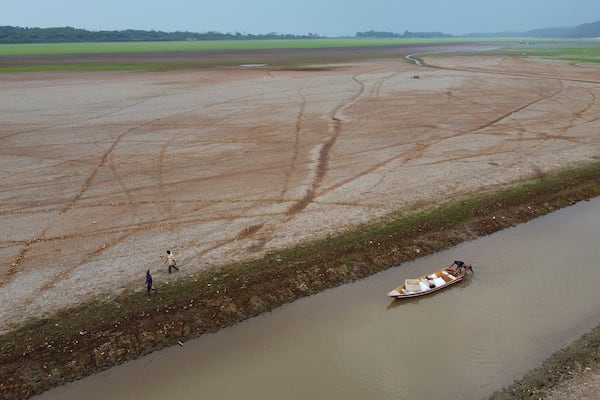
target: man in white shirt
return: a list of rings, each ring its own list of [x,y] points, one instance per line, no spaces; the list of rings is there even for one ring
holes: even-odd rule
[[[167,256],[168,272],[170,273],[172,272],[172,268],[176,270],[177,271],[179,271],[179,268],[175,265],[177,264],[171,251],[170,250],[166,250]]]

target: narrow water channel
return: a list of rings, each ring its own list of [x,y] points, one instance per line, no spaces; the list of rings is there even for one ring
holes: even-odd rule
[[[272,399],[481,399],[511,382],[600,322],[600,299],[596,282],[600,282],[600,197],[515,227],[391,269],[364,280],[336,288],[282,307],[272,312],[178,346],[161,351],[45,393],[36,399],[142,399],[146,400],[221,399],[267,400]],[[426,297],[404,301],[393,301],[384,295],[407,278],[421,275],[450,264],[455,258],[473,262],[475,272],[470,279]]]

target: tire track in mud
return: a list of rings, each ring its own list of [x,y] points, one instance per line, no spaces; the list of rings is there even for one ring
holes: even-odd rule
[[[164,175],[163,171],[164,167],[164,160],[167,148],[171,145],[172,136],[171,139],[165,141],[160,148],[159,155],[157,162],[157,166],[158,184],[157,188],[160,194],[166,209],[166,213],[169,217],[173,217],[172,201],[165,191],[164,179]],[[136,203],[134,202],[135,197],[132,193],[132,189],[129,188],[121,178],[117,168],[111,160],[109,165],[123,192],[130,200],[130,204]],[[194,113],[198,109],[194,109],[168,116],[169,117],[156,119],[138,128],[142,128],[166,120],[180,117],[184,115]],[[135,211],[132,207],[130,215],[135,216]],[[107,113],[106,115],[113,114],[111,113]],[[160,96],[152,96],[156,98]],[[121,109],[114,113],[121,111]]]
[[[365,170],[359,174],[343,181],[344,183],[339,182],[332,186],[337,188],[341,187],[358,179],[388,164],[398,157],[394,156],[380,162]],[[370,91],[370,99],[379,99],[381,96],[381,91],[384,84],[391,79],[399,75],[399,72],[393,72],[377,80]],[[369,112],[366,117],[362,122],[362,126],[368,126],[373,116],[381,112],[382,108],[380,100],[375,102],[376,108],[374,112]],[[390,149],[398,145],[384,146],[383,149]],[[329,193],[331,188],[328,188],[324,193]],[[381,177],[382,180],[385,177]]]
[[[30,250],[33,244],[37,243],[43,240],[46,234],[50,227],[44,227],[38,234],[34,239],[25,241],[21,249],[18,253],[16,257],[10,265],[8,269],[0,281],[0,289],[10,282],[13,278],[16,273],[19,272],[19,268],[23,261],[26,256]]]
[[[589,95],[589,99],[584,107],[573,113],[565,116],[564,122],[564,126],[553,126],[560,133],[556,134],[543,131],[541,132],[534,132],[528,131],[524,125],[519,123],[519,132],[520,134],[519,141],[540,141],[559,140],[569,142],[576,144],[586,144],[575,136],[569,136],[569,131],[574,128],[591,121],[585,119],[584,114],[588,113],[596,103],[596,95],[593,90],[580,86],[567,86],[559,94],[566,94],[571,90],[575,90],[575,93],[570,96],[565,96],[584,100],[583,96],[579,94],[580,89]],[[529,134],[530,138],[524,138],[526,132]],[[555,101],[562,106],[561,101]],[[536,147],[542,145],[537,143]],[[575,100],[571,100],[573,103]]]
[[[569,88],[565,85],[565,81],[561,78],[552,77],[551,79],[541,78],[544,83],[549,80],[557,82],[560,87],[550,94],[542,95],[536,99],[529,102],[508,112],[502,114],[493,120],[466,132],[461,132],[457,134],[442,138],[439,141],[466,134],[478,133],[492,126],[497,124],[506,119],[537,104],[553,99],[566,92]],[[521,143],[528,140],[535,141],[553,139],[543,134],[537,134],[536,138],[526,139],[524,137],[526,130],[523,126],[522,128],[517,120],[519,136],[516,140]],[[476,157],[496,155],[504,153],[515,154],[514,150],[505,151],[503,145],[495,146],[496,150],[475,154]],[[473,156],[467,155],[463,157],[457,157],[450,159],[450,161],[469,160]],[[570,142],[569,138],[554,136],[554,139],[566,140]],[[487,132],[484,134],[499,135],[504,135],[504,133]],[[428,165],[436,165],[449,160],[425,164]],[[534,147],[541,146],[538,142]],[[539,89],[543,87],[541,85]]]
[[[261,201],[253,200],[244,208],[239,211],[246,211],[251,209],[258,204],[272,203],[276,204],[285,200],[285,196],[288,192],[291,179],[296,170],[298,160],[300,153],[300,142],[303,122],[305,118],[305,113],[307,102],[306,98],[302,93],[302,88],[299,88],[296,93],[300,100],[294,128],[294,134],[293,153],[288,165],[288,169],[285,175],[283,184],[276,201]],[[257,242],[254,247],[254,251],[260,251],[269,240],[266,233],[263,233],[262,238],[256,239],[257,234],[262,231],[266,224],[260,223],[245,228],[236,235],[232,237],[218,241],[215,245],[211,246],[196,253],[195,256],[201,257],[212,251],[237,241],[254,238]],[[246,217],[238,213],[238,215],[230,217],[230,221],[232,222]],[[274,213],[269,216],[281,217],[282,213]],[[268,216],[265,214],[251,216],[254,218]]]
[[[294,146],[293,154],[289,164],[288,170],[285,176],[281,191],[279,195],[280,200],[283,201],[285,196],[289,189],[289,184],[290,180],[296,169],[299,156],[300,136],[301,138],[302,125],[304,118],[306,106],[307,102],[305,96],[301,92],[301,88],[297,90],[297,94],[301,100],[301,103],[296,117],[295,128],[294,143],[293,148]]]
[[[399,156],[392,156],[364,170],[360,173],[348,178],[333,185],[322,191],[321,194],[329,193],[352,182],[377,170],[399,158]],[[379,98],[381,90],[385,82],[400,74],[396,72],[387,75],[377,80],[369,92],[369,98]],[[369,112],[366,118],[361,119],[358,124],[363,126],[367,126],[371,118],[370,117],[375,113]],[[406,144],[401,144],[397,145],[385,146],[379,148],[380,150],[387,149],[398,146],[403,146]],[[376,151],[373,149],[369,149],[367,150],[362,150],[360,153]],[[379,103],[376,103],[376,112],[381,110]],[[356,204],[352,205],[356,207]]]
[[[332,149],[342,132],[341,120],[337,116],[340,111],[354,102],[365,92],[365,84],[356,77],[358,76],[353,76],[352,80],[358,84],[358,88],[348,101],[339,104],[330,111],[329,116],[330,119],[329,126],[330,135],[322,145],[319,151],[313,178],[309,188],[303,198],[298,201],[288,209],[286,214],[291,218],[305,209],[310,204],[314,201],[317,191],[320,187],[329,169],[330,154]]]
[[[486,120],[486,117],[479,115],[482,113],[473,111],[474,109],[479,110],[483,109],[494,114],[497,110],[495,108],[487,104],[475,101],[471,99],[469,94],[461,96],[455,93],[455,92],[452,88],[456,85],[451,85],[446,94],[448,100],[448,104],[456,107],[461,114],[468,115],[478,120]],[[453,81],[459,85],[457,78],[453,77]],[[477,82],[478,78],[473,78],[473,81]],[[499,83],[497,86],[502,86]]]
[[[559,79],[563,81],[583,83],[598,85],[600,85],[600,81],[596,81],[583,79],[564,77],[559,78],[555,75],[537,74],[521,72],[512,72],[489,69],[490,70],[464,67],[446,67],[428,63],[422,62],[422,66],[425,67],[434,69],[454,71],[488,75],[500,75],[521,77],[526,79],[537,78],[544,80],[554,80]]]
[[[126,184],[121,177],[121,176],[112,160],[109,164],[109,169],[111,170],[112,174],[118,183],[121,189],[121,193],[122,191],[129,200],[126,204],[128,204],[130,210],[130,214],[135,217],[135,211],[132,205],[134,202],[134,198],[131,193]]]
[[[293,216],[304,210],[309,204],[313,202],[316,195],[316,191],[320,186],[327,172],[329,163],[329,154],[333,146],[341,133],[341,129],[340,120],[334,119],[330,124],[331,128],[333,132],[327,140],[322,146],[319,152],[315,173],[309,188],[303,198],[298,201],[288,209],[287,213],[289,216]]]
[[[37,128],[33,128],[18,132],[11,133],[0,137],[0,141],[6,139],[16,136],[33,133],[38,133],[60,127],[68,127],[72,126],[75,121],[71,121],[67,123],[58,123],[51,125],[41,127]],[[120,107],[118,110],[106,112],[106,113],[87,118],[83,120],[87,122],[95,120],[111,115],[118,113],[126,109],[134,107],[144,103],[149,99],[147,98],[130,105]],[[150,98],[156,98],[161,96],[150,96]]]
[[[95,230],[85,233],[76,233],[58,236],[45,237],[36,241],[36,243],[41,243],[75,239],[83,239],[122,233],[136,233],[158,228],[182,226],[193,224],[222,221],[234,221],[240,219],[263,218],[285,215],[283,212],[266,212],[258,214],[253,213],[247,214],[239,213],[235,215],[219,215],[203,217],[191,217],[175,219],[166,218],[154,221],[124,225]],[[17,241],[3,242],[8,246],[0,246],[2,248],[28,244],[31,240],[15,240]],[[252,208],[249,205],[246,209]]]
[[[288,173],[286,175],[283,187],[280,193],[280,200],[252,200],[246,201],[247,205],[236,210],[236,215],[232,215],[227,217],[221,217],[196,219],[184,222],[177,222],[176,225],[203,222],[226,221],[232,223],[240,219],[247,218],[253,219],[276,216],[280,216],[280,213],[243,215],[243,212],[253,209],[257,204],[276,203],[281,202],[285,194],[289,189],[289,181],[295,170],[299,152],[300,130],[306,104],[306,100],[298,89],[298,94],[302,101],[298,114],[295,131],[294,154]],[[238,234],[233,237],[224,239],[209,248],[196,253],[195,256],[203,256],[209,252],[239,240],[255,237],[262,229],[265,224],[262,223],[249,226],[245,228]],[[176,218],[171,208],[173,203],[177,203],[168,198],[164,189],[164,176],[163,171],[165,150],[171,142],[167,142],[162,148],[158,164],[159,178],[159,190],[163,195],[163,200],[167,205],[168,213],[172,218]],[[205,106],[203,110],[214,107],[252,99],[256,98],[257,95],[250,95],[240,98],[230,99]],[[195,241],[191,241],[179,247],[181,249],[196,248],[200,244]],[[201,206],[188,211],[188,213],[193,213],[209,206],[213,202],[207,201],[203,201]],[[221,179],[225,176],[235,176],[239,174],[239,170],[226,175],[222,174],[216,177],[210,177],[200,180]],[[268,241],[265,237],[258,240],[257,251]],[[272,168],[263,167],[251,170],[255,172],[263,170],[268,172]],[[197,112],[200,109],[194,109],[182,114]],[[185,181],[188,182],[199,182],[198,178]],[[269,70],[266,76],[273,77]],[[178,181],[177,184],[185,183],[182,181]],[[217,125],[215,122],[209,126]],[[243,173],[250,172],[246,169]]]
[[[160,148],[159,156],[157,161],[158,181],[158,189],[159,193],[165,204],[166,213],[169,217],[173,217],[173,211],[170,197],[165,190],[164,177],[164,161],[166,152],[171,143],[172,137],[171,140],[166,141]]]
[[[155,229],[166,226],[171,227],[193,223],[226,220],[232,221],[238,219],[239,215],[227,218],[209,218],[175,221],[172,220],[176,218],[173,212],[172,205],[173,202],[166,193],[165,189],[163,169],[166,150],[171,143],[171,140],[164,142],[160,149],[159,158],[157,162],[158,180],[158,190],[161,194],[163,200],[159,202],[146,202],[155,204],[160,203],[165,205],[167,212],[167,217],[157,221],[136,225],[132,228],[120,229],[112,229],[109,233],[126,231],[127,233],[119,238],[110,242],[103,244],[91,253],[87,255],[80,261],[72,265],[55,277],[42,288],[45,290],[49,289],[67,276],[80,266],[87,262],[92,258],[129,237],[146,230],[151,229]],[[132,210],[134,210],[133,204],[140,204],[135,201],[135,197],[120,176],[117,169],[112,162],[108,163],[109,158],[117,144],[125,135],[143,127],[156,123],[160,119],[156,119],[123,133],[108,151],[103,158],[101,165],[89,179],[85,186],[91,184],[96,173],[103,165],[108,164],[119,183],[123,191],[130,200],[124,204],[130,205]],[[177,117],[187,114],[197,112],[200,108],[193,108],[193,109],[163,118],[161,120]],[[203,203],[201,207],[193,209],[189,212],[195,212],[199,209],[207,207],[206,202],[194,200],[185,203]],[[233,102],[240,100],[236,98],[235,100],[228,100],[218,103],[211,104],[203,109]],[[69,208],[72,209],[83,193],[82,192]],[[97,232],[92,235],[87,235],[94,237],[108,232]],[[80,238],[86,236],[81,234],[71,236],[74,238]],[[150,185],[144,188],[156,188],[156,185]],[[249,204],[245,209],[252,208]],[[122,108],[114,112],[122,111]],[[105,114],[106,115],[113,114],[113,112]]]
[[[341,133],[340,121],[336,116],[339,111],[357,99],[364,91],[364,84],[355,77],[352,79],[359,84],[360,90],[355,94],[351,98],[348,102],[339,104],[329,113],[329,130],[333,132],[328,139],[322,146],[320,150],[315,174],[310,187],[305,195],[301,200],[296,202],[285,214],[288,218],[302,211],[308,204],[314,200],[315,192],[321,184],[327,170],[329,154],[331,148]],[[299,157],[299,145],[307,101],[300,89],[296,92],[301,100],[296,119],[294,133],[294,151],[288,167],[279,196],[280,201],[284,200],[286,194],[289,190],[289,183],[296,169],[297,161]],[[235,236],[227,239],[223,239],[214,245],[197,253],[196,256],[203,256],[208,253],[236,241],[241,240],[255,238],[258,233],[266,226],[262,223],[245,228]],[[259,250],[269,241],[266,236],[258,240],[254,247],[255,252]],[[238,215],[232,218],[232,221],[237,220],[242,217]],[[256,201],[248,206],[248,209],[257,204]],[[281,216],[282,214],[275,213],[274,216]]]
[[[588,93],[592,99],[588,102],[587,106],[575,113],[575,117],[578,118],[583,118],[583,115],[589,111],[596,103],[597,97],[596,93],[592,90],[588,88],[583,88],[581,89],[585,89]]]
[[[482,132],[483,130],[493,126],[510,117],[535,105],[553,98],[565,92],[566,88],[562,80],[554,78],[551,80],[558,82],[560,88],[549,94],[545,95],[541,95],[537,98],[523,105],[501,114],[492,120],[480,125],[466,131],[458,132],[454,134],[442,137],[430,139],[423,144],[427,147],[456,137]],[[432,164],[439,164],[449,161],[445,159]],[[468,159],[472,156],[467,156],[466,157],[462,157],[459,159]],[[480,157],[483,154],[479,153],[474,156]],[[457,158],[453,158],[452,160],[457,160]]]
[[[403,155],[396,155],[387,158],[366,169],[360,173],[333,185],[324,190],[319,194],[325,194],[344,186],[381,168],[396,160],[403,157]],[[324,175],[320,177],[318,175],[313,184],[313,190],[307,194],[304,199],[297,203],[288,210],[287,215],[293,215],[303,210],[310,202],[314,201],[316,191],[321,185]],[[380,98],[380,91],[386,81],[400,74],[396,72],[387,75],[377,80],[370,91],[370,97]],[[354,77],[352,78],[362,86],[360,92],[351,99],[347,104],[339,105],[331,114],[331,118],[336,122],[341,122],[335,116],[341,110],[347,107],[358,99],[365,91],[365,84]],[[406,146],[406,142],[390,146],[380,147],[379,150],[402,146]],[[368,125],[369,118],[359,121],[359,125]],[[375,151],[375,149],[369,149],[367,150],[362,150],[361,153]],[[335,137],[335,141],[330,139],[332,147],[340,133]],[[327,153],[331,150],[324,147],[321,151],[325,150]],[[344,203],[344,205],[356,206],[356,204]],[[327,168],[326,163],[320,167]]]
[[[501,115],[497,118],[482,125],[473,130],[465,133],[473,133],[484,129],[496,124],[509,117],[534,105],[566,93],[570,89],[574,87],[565,85],[566,82],[573,83],[600,84],[600,82],[585,80],[552,76],[548,76],[543,74],[529,74],[493,71],[463,68],[454,68],[426,65],[433,68],[464,72],[470,72],[482,74],[503,75],[513,76],[529,80],[534,77],[542,82],[555,81],[559,83],[560,89],[548,95],[539,98],[507,113]],[[579,140],[558,135],[554,135],[543,133],[537,133],[534,138],[528,140],[562,140],[580,144]],[[591,97],[591,101],[588,101],[587,106],[577,112],[572,116],[571,120],[580,118],[593,107],[596,99],[596,95],[592,89],[580,87],[586,90]],[[558,128],[563,134],[576,125],[574,124]],[[525,128],[519,128],[520,136],[519,141],[524,141],[523,134],[526,132]]]
[[[248,174],[272,172],[273,168],[272,166],[257,166],[259,167],[240,170],[235,170],[230,172],[204,177],[194,177],[177,181],[174,185],[191,184],[206,182],[209,182],[213,180],[220,180],[233,177],[237,177],[241,175]],[[156,184],[150,184],[148,185],[142,185],[135,188],[137,190],[156,189],[157,188]],[[86,196],[86,200],[102,199],[106,196],[100,195],[90,195]],[[205,200],[190,200],[187,202],[201,202]],[[185,202],[188,200],[181,200],[177,201],[172,201],[172,203],[181,202]],[[120,203],[111,203],[108,205],[115,204],[127,204],[120,201]],[[143,202],[135,201],[135,203],[145,203]],[[252,200],[256,202],[260,202],[260,200]],[[94,207],[98,205],[90,205]],[[91,207],[86,205],[85,207]]]
[[[369,94],[364,96],[371,100],[366,104],[373,107],[373,110],[369,109],[367,113],[360,113],[358,118],[354,117],[353,124],[357,127],[364,127],[368,135],[369,131],[369,124],[374,115],[378,114],[382,109],[381,102],[377,101],[373,101],[373,99],[378,99],[380,96],[380,92],[382,87],[385,82],[400,74],[396,72],[397,73],[392,73],[378,79],[371,87],[369,91]]]
[[[78,268],[98,255],[120,243],[129,237],[142,230],[143,229],[136,229],[108,242],[101,244],[92,251],[87,253],[78,261],[64,268],[58,273],[44,283],[38,290],[42,292],[48,291]],[[35,297],[29,297],[16,307],[23,312],[38,299]]]
[[[265,225],[263,222],[258,224],[251,225],[242,229],[234,236],[230,238],[226,238],[218,241],[213,245],[201,250],[197,251],[194,255],[194,257],[202,257],[211,252],[235,242],[248,239],[252,239],[258,232],[262,230]],[[253,247],[253,251],[258,251],[263,248],[267,241],[266,239],[259,239]]]
[[[116,166],[112,157],[112,149],[110,152],[111,156],[107,164],[118,183],[122,191],[129,200],[129,204],[133,204],[135,198],[121,176]],[[153,96],[148,96],[130,105],[122,106],[116,110],[108,111],[102,114],[86,119],[86,121],[91,121],[100,119],[112,115],[117,114],[125,110],[138,106],[147,102],[161,97],[163,95],[151,95]],[[143,125],[137,127],[136,130],[155,123],[161,119],[157,118]],[[130,214],[135,218],[135,211],[132,206],[130,209]],[[122,136],[133,131],[130,130],[129,132],[125,132]],[[121,137],[119,141],[123,138]]]
[[[157,164],[158,187],[157,188],[166,206],[167,215],[171,217],[175,216],[172,205],[178,202],[172,200],[165,189],[164,176],[164,161],[167,150],[171,143],[172,139],[165,142],[161,148]],[[221,101],[195,107],[187,111],[176,114],[163,118],[163,121],[169,119],[178,118],[184,115],[196,113],[200,111],[206,112],[210,109],[215,107],[234,104],[238,102],[246,102],[252,100],[261,95],[252,94],[247,96],[231,98]],[[179,180],[174,184],[195,183],[212,179],[220,179],[224,177],[237,175],[240,172],[232,172],[231,174],[225,175],[220,175],[217,177],[195,178],[184,180]],[[208,123],[204,122],[203,128],[212,127],[216,126],[217,122]],[[138,187],[137,190],[141,189],[154,188],[148,185],[147,187]],[[193,212],[203,208],[203,207],[190,211]],[[222,141],[216,141],[215,143],[222,143]],[[249,171],[257,171],[255,168]],[[251,208],[249,205],[245,210]]]
[[[45,283],[39,291],[45,291],[52,288],[82,265],[130,237],[149,229],[168,228],[173,228],[179,226],[219,221],[234,221],[241,218],[277,216],[282,215],[280,214],[270,214],[246,216],[241,215],[216,217],[206,217],[178,220],[174,220],[168,219],[141,224],[136,224],[129,228],[125,227],[119,229],[115,229],[91,233],[89,237],[96,237],[100,235],[121,234],[120,236],[107,242],[103,243],[91,252],[87,253],[83,258],[64,269]],[[264,224],[256,224],[242,229],[233,239],[226,239],[207,249],[201,252],[202,255],[232,242],[253,236],[262,228]],[[70,237],[61,237],[43,240],[46,241],[85,237],[85,235],[77,234]],[[35,298],[30,298],[20,307],[26,307],[34,302]]]
[[[387,75],[377,80],[370,92],[370,97],[373,98],[378,98],[380,97],[380,93],[383,86],[387,81],[393,78],[394,78],[400,74],[399,72],[395,72]]]
[[[397,156],[392,156],[387,158],[358,174],[353,176],[330,187],[325,190],[320,194],[325,194],[344,186],[385,166],[400,159],[406,161],[417,158],[428,148],[433,145],[442,141],[467,134],[472,134],[494,125],[513,115],[541,102],[555,97],[566,91],[564,83],[559,79],[560,88],[551,94],[545,95],[505,113],[501,114],[496,118],[472,129],[447,136],[434,138],[427,140],[422,140],[413,144],[415,148]],[[447,160],[430,163],[434,165],[446,162]],[[405,146],[409,143],[404,143],[397,146]]]
[[[70,203],[61,210],[63,214],[74,208],[76,204],[91,184],[97,173],[103,165],[109,164],[115,176],[120,183],[122,188],[127,194],[130,201],[125,203],[129,205],[136,203],[125,184],[120,178],[118,172],[113,164],[108,162],[110,160],[109,156],[123,136],[132,131],[130,130],[120,136],[103,156],[99,166],[90,176],[82,187],[80,191]],[[159,183],[160,189],[164,189],[164,186],[162,172],[162,162],[159,162],[161,168],[158,168],[161,172]],[[163,197],[165,199],[162,203],[167,205],[170,213],[172,215],[171,201],[164,196]],[[35,241],[45,241],[47,229],[44,232],[38,235]],[[169,143],[166,143],[161,150],[161,160],[164,158],[165,150]],[[22,255],[18,258],[17,263],[19,264],[29,247],[27,246]],[[142,229],[151,229],[154,224],[146,224]],[[253,200],[245,209],[249,209],[257,202]],[[241,217],[238,215],[227,219],[232,221]],[[221,104],[229,103],[233,100],[227,100]],[[216,103],[209,106],[209,107],[219,105]],[[63,277],[67,274],[63,273],[60,277]],[[191,110],[186,113],[193,112],[196,110]],[[73,270],[73,268],[69,268],[69,272]],[[100,250],[93,253],[97,254]],[[133,230],[134,234],[137,230]],[[234,100],[239,102],[239,99]],[[236,240],[235,238],[231,240]]]
[[[59,282],[64,279],[75,270],[93,258],[126,239],[140,230],[134,230],[108,242],[104,243],[96,248],[96,249],[84,255],[84,257],[75,263],[65,268],[41,286],[40,291],[46,291],[54,287]],[[26,307],[34,302],[36,298],[27,299],[22,307]]]
[[[164,142],[160,149],[157,161],[157,175],[158,185],[150,185],[142,187],[137,187],[133,190],[148,189],[156,189],[160,194],[166,209],[167,216],[174,217],[174,214],[172,206],[173,202],[165,189],[164,178],[164,161],[167,150],[171,143],[172,138]],[[230,99],[197,107],[178,113],[169,115],[165,117],[151,121],[147,124],[137,127],[141,128],[147,125],[171,119],[176,119],[187,114],[192,114],[201,110],[205,111],[213,107],[224,105],[240,101],[244,101],[255,97],[255,95],[251,95],[240,98]],[[128,108],[142,104],[152,99],[163,97],[163,95],[150,96],[130,106],[122,107],[117,110],[108,112],[87,120],[96,119],[118,113]],[[130,200],[131,205],[135,203],[134,198],[136,197],[131,194],[132,189],[129,189],[120,177],[117,169],[111,165],[111,168],[123,191]],[[196,180],[190,180],[187,182],[192,182]]]
[[[170,135],[172,136],[160,146],[159,156],[156,162],[157,179],[158,181],[157,189],[165,205],[165,209],[166,213],[170,218],[174,217],[173,207],[172,206],[173,202],[169,194],[165,189],[164,176],[164,168],[165,162],[164,162],[167,150],[172,143],[174,135]],[[162,122],[171,119],[176,119],[182,116],[196,113],[200,108],[197,107],[190,110],[172,115],[162,119]],[[222,103],[217,103],[211,104],[205,108],[213,107],[219,104],[225,104],[231,101],[227,101]]]
[[[38,133],[58,127],[63,126],[69,126],[66,124],[55,124],[53,125],[40,127],[38,128],[33,128],[22,131],[10,133],[5,135],[0,136],[0,141],[4,140],[5,139],[9,139],[13,137],[21,135],[34,133]]]
[[[47,238],[41,239],[37,242],[44,242],[56,240],[91,237],[97,237],[101,235],[110,235],[118,234],[119,236],[107,242],[100,244],[92,251],[87,253],[79,260],[69,265],[44,283],[39,289],[40,293],[51,289],[67,277],[82,265],[88,262],[92,259],[127,239],[150,229],[167,228],[174,228],[180,226],[219,221],[228,221],[232,222],[242,218],[275,217],[281,216],[281,212],[272,214],[250,215],[246,216],[242,215],[209,217],[203,217],[180,220],[174,220],[168,219],[141,224],[134,225],[129,228],[125,227],[102,231],[93,232],[88,235],[76,234],[69,236],[64,236],[53,238]],[[235,237],[221,240],[212,246],[197,253],[196,256],[202,256],[212,251],[236,241],[250,238],[262,229],[264,224],[259,224],[251,225],[239,231]],[[30,297],[17,306],[20,310],[24,310],[36,301],[36,298]],[[261,242],[258,249],[262,248],[265,242]],[[180,246],[181,250],[187,246]]]
[[[429,63],[421,59],[418,60],[420,61],[417,65],[429,68],[443,70],[472,73],[486,75],[494,75],[513,76],[528,79],[535,78],[543,81],[552,80],[558,80],[563,88],[563,93],[566,89],[564,87],[564,82],[585,83],[585,84],[600,85],[600,81],[596,81],[587,79],[583,79],[564,77],[557,78],[557,75],[537,74],[518,72],[501,71],[492,69],[485,69],[462,67],[446,67]],[[593,102],[591,102],[582,113],[583,113],[590,109]],[[591,90],[588,89],[594,98],[595,101],[595,95],[593,95]],[[558,94],[555,94],[549,97],[555,97]]]
[[[107,150],[103,153],[97,166],[92,171],[80,188],[78,193],[63,207],[58,211],[58,218],[60,218],[73,208],[87,190],[100,170],[106,165],[108,158],[125,135],[138,129],[150,122],[144,124],[138,125],[123,132],[113,141]],[[33,239],[28,241],[19,252],[17,256],[11,264],[4,278],[0,283],[0,289],[10,282],[19,269],[22,263],[34,244],[45,240],[47,233],[56,222],[54,222],[42,229]]]
[[[543,101],[548,100],[560,94],[565,91],[564,84],[559,80],[560,89],[553,93],[548,95],[543,96],[539,98],[525,104],[517,108],[500,115],[496,118],[481,125],[465,133],[474,133],[496,124],[507,118],[528,108]],[[462,135],[463,133],[459,133]]]
[[[85,119],[86,122],[97,120],[105,117],[120,113],[125,110],[131,109],[147,102],[154,99],[161,98],[162,94],[158,95],[152,95],[141,98],[140,100],[131,104],[124,105],[115,110],[107,111],[104,113],[95,115],[95,116]]]
[[[156,120],[152,120],[140,125],[138,125],[123,132],[114,140],[109,148],[103,153],[99,163],[94,169],[81,187],[77,195],[61,210],[61,214],[68,212],[76,204],[91,185],[94,180],[99,172],[106,164],[109,158],[117,146],[126,135],[154,122]]]
[[[167,213],[167,217],[163,219],[156,221],[134,225],[130,228],[123,227],[119,229],[112,229],[107,232],[98,232],[88,235],[88,237],[96,237],[100,234],[124,233],[122,236],[100,245],[93,251],[85,255],[82,259],[66,268],[42,286],[42,290],[49,290],[62,280],[68,276],[79,267],[98,255],[128,238],[138,233],[151,229],[167,226],[173,227],[191,223],[205,222],[215,220],[211,218],[173,221],[172,200],[164,193],[163,173],[164,157],[167,147],[171,144],[168,140],[161,148],[158,164],[159,178],[159,191],[162,195],[163,201],[159,202],[166,205]],[[117,145],[126,135],[155,123],[160,119],[155,119],[123,132],[104,154],[99,165],[85,183],[84,188],[88,187],[102,167],[108,164],[111,169],[114,173],[116,178],[120,183],[123,191],[130,200],[124,204],[128,204],[133,211],[136,208],[132,206],[140,202],[134,202],[135,196],[131,195],[131,191],[122,180],[115,166],[108,162]],[[86,189],[79,193],[79,195],[64,212],[66,212],[74,208],[78,200]],[[177,114],[179,116],[195,112],[196,109]],[[81,238],[86,236],[80,233],[72,236],[72,238]],[[154,201],[150,203],[156,204],[158,202]],[[31,304],[32,300],[25,304]]]
[[[78,261],[63,269],[44,284],[40,290],[44,291],[49,290],[83,264],[104,251],[140,231],[159,226],[173,226],[198,222],[203,219],[193,219],[180,221],[159,222],[134,227],[110,241],[101,244]],[[122,133],[103,154],[98,164],[82,185],[78,193],[66,204],[60,209],[59,214],[63,215],[75,208],[77,204],[92,184],[100,170],[106,166],[110,168],[129,198],[128,205],[134,203],[131,193],[122,180],[115,165],[112,161],[111,156],[119,143],[127,134],[155,121],[151,121],[146,124],[139,125]],[[52,226],[48,225],[33,240],[26,243],[11,268],[10,273],[14,275],[34,243],[51,240],[65,239],[65,237],[47,238],[47,233]],[[205,253],[231,242],[255,235],[261,229],[264,224],[256,224],[244,229],[233,238],[224,241],[202,252]],[[165,151],[169,143],[167,142],[161,150],[160,171],[159,185],[164,189],[164,180],[162,174],[162,168]],[[211,219],[233,221],[243,217],[239,215]],[[162,204],[167,204],[170,214],[172,214],[170,199],[165,199]],[[35,301],[30,298],[21,308],[25,307]],[[257,202],[253,201],[246,208],[250,209]],[[0,281],[0,288],[10,280]],[[96,232],[89,235],[97,238],[100,233]],[[261,217],[255,214],[250,216],[252,218]],[[223,103],[230,103],[230,99]],[[83,237],[79,234],[74,236]]]

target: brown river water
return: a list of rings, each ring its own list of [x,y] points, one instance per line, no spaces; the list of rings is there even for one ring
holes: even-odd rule
[[[600,323],[600,292],[596,285],[600,280],[600,197],[523,224],[390,269],[369,278],[303,299],[237,325],[161,351],[47,392],[35,399],[142,399],[146,400],[225,399],[263,400],[268,399],[482,399],[521,376],[550,355]],[[385,294],[409,277],[416,277],[448,265],[457,258],[474,263],[475,272],[469,279],[429,296],[403,301],[392,301]]]

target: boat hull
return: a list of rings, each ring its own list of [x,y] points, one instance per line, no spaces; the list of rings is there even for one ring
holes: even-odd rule
[[[442,269],[431,274],[422,276],[416,279],[407,279],[403,285],[391,291],[387,295],[390,297],[397,299],[410,298],[424,296],[439,291],[463,280],[466,274],[459,274],[452,272],[450,272],[446,269]],[[419,289],[416,288],[417,281],[419,284]],[[432,285],[436,282],[435,286]]]

